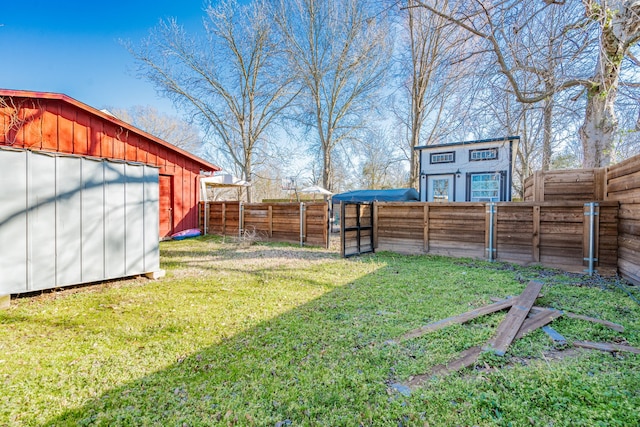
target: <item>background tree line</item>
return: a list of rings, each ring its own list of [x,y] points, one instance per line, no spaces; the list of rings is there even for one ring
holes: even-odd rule
[[[283,177],[296,177],[299,185],[317,184],[336,192],[352,188],[416,187],[419,174],[415,146],[516,135],[522,137],[514,157],[516,191],[521,191],[521,182],[535,170],[564,167],[600,167],[640,152],[639,76],[640,0],[490,0],[255,0],[247,2],[224,0],[205,6],[201,31],[189,33],[175,20],[161,21],[143,41],[126,44],[138,62],[138,72],[176,105],[188,135],[166,137],[171,142],[187,138],[188,148],[254,184],[246,199],[274,197]],[[139,124],[153,134],[162,130],[145,128],[144,112],[137,111]],[[197,126],[202,143],[194,145],[192,131]]]

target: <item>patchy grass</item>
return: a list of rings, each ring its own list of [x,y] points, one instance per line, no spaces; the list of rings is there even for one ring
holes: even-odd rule
[[[515,343],[505,358],[483,355],[476,368],[433,380],[407,397],[390,386],[454,358],[458,352],[488,340],[505,313],[482,317],[464,325],[454,325],[420,338],[395,345],[387,342],[415,327],[489,303],[492,296],[517,295],[533,277],[546,283],[538,303],[624,324],[623,334],[581,320],[560,318],[552,325],[568,339],[619,342],[640,346],[640,306],[612,282],[541,269],[428,256],[406,256],[384,253],[343,260],[333,251],[269,244],[239,247],[215,238],[202,238],[161,244],[162,265],[169,273],[159,281],[136,279],[53,293],[13,301],[11,308],[0,313],[0,425],[214,425],[321,426],[528,425],[551,426],[635,425],[640,417],[640,356],[570,349],[566,354],[538,330]],[[638,297],[637,290],[623,289]]]

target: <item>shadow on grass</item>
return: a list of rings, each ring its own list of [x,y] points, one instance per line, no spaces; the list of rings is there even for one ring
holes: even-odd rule
[[[319,298],[245,331],[179,360],[162,370],[116,388],[78,408],[49,421],[47,425],[210,425],[214,424],[249,425],[296,425],[317,423],[323,425],[356,425],[367,420],[367,407],[388,406],[388,419],[400,420],[404,409],[399,403],[390,405],[387,384],[393,377],[393,367],[397,358],[397,349],[382,343],[397,334],[397,328],[390,327],[397,317],[392,303],[381,299],[387,293],[371,283],[371,278],[365,276],[354,282],[325,294]]]
[[[432,334],[428,338],[392,346],[387,341],[414,327],[469,309],[469,301],[488,302],[488,296],[514,294],[522,288],[508,271],[457,270],[450,260],[437,258],[431,263],[422,262],[424,257],[383,256],[370,258],[380,263],[370,273],[337,287],[317,298],[232,336],[212,339],[213,344],[178,359],[163,369],[117,387],[48,421],[45,425],[266,425],[283,427],[290,425],[354,426],[365,425],[472,425],[497,425],[508,418],[518,425],[527,424],[533,415],[551,422],[554,414],[547,416],[545,407],[518,412],[518,406],[526,408],[531,397],[530,389],[493,389],[490,381],[454,383],[441,388],[442,383],[405,397],[388,386],[414,373],[424,372],[437,363],[442,363],[469,346],[484,342],[490,332],[479,322],[469,327],[454,327]],[[563,390],[552,383],[563,378],[555,374],[549,384],[531,378],[531,390],[543,388],[546,397],[562,396]],[[570,418],[592,404],[586,397],[581,404],[570,403],[563,408]],[[180,260],[180,251],[195,252],[177,245],[166,247],[163,255]],[[237,270],[256,275],[264,274],[263,267],[244,269],[238,265]],[[207,330],[180,329],[176,324],[176,333],[207,334]],[[193,290],[206,296],[208,285],[195,283]],[[232,262],[247,254],[217,254]],[[625,395],[613,398],[624,413]],[[312,286],[328,286],[326,279],[306,283]],[[474,395],[474,387],[484,388],[483,393]],[[483,407],[488,399],[492,401],[490,411]],[[591,381],[585,372],[580,381]],[[205,258],[211,254],[207,251],[199,251]],[[209,268],[203,259],[199,268]],[[289,274],[295,274],[295,267],[290,267]]]

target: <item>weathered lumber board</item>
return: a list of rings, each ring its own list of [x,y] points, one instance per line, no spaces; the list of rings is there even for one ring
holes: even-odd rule
[[[404,385],[410,388],[414,388],[418,387],[431,378],[435,376],[457,371],[473,365],[483,352],[482,348],[478,346],[474,346],[460,353],[460,356],[454,360],[448,363],[434,366],[429,373],[417,375],[410,378]]]
[[[518,339],[530,332],[537,329],[545,326],[563,314],[561,311],[552,309],[545,309],[537,311],[533,316],[528,318],[523,322],[514,339]]]
[[[640,354],[640,348],[638,348],[631,346],[617,344],[597,342],[585,341],[573,341],[574,346],[584,348],[610,352],[630,352],[636,354]]]
[[[400,337],[399,342],[413,338],[419,337],[427,333],[441,329],[452,324],[460,323],[464,323],[481,316],[499,311],[511,307],[516,302],[515,298],[504,299],[504,300],[463,313],[459,315],[453,316],[434,322],[428,324],[410,331]]]
[[[504,355],[507,349],[516,336],[527,316],[530,310],[533,306],[543,285],[541,282],[534,281],[530,281],[525,289],[516,299],[516,301],[503,321],[497,328],[496,333],[492,339],[488,341],[484,348],[493,352],[498,355]]]
[[[613,330],[620,332],[624,332],[624,327],[621,325],[616,323],[603,320],[587,316],[580,315],[565,311],[564,314],[565,316],[570,318],[583,320],[595,323],[601,324]]]
[[[567,342],[565,337],[558,332],[550,326],[545,326],[541,328],[551,339],[554,343],[561,345],[566,345]]]
[[[601,324],[615,331],[620,332],[624,332],[624,327],[620,324],[596,318],[588,316],[582,315],[577,314],[563,310],[559,310],[546,307],[534,306],[531,308],[531,312],[535,314],[536,313],[543,310],[553,310],[558,311],[565,316],[569,318],[577,319],[591,322]],[[491,297],[490,300],[495,301],[503,301],[503,298]],[[513,297],[506,297],[509,298],[515,298]]]

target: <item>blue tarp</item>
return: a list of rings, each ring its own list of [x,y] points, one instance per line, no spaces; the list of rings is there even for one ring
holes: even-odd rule
[[[356,190],[332,195],[332,202],[335,204],[343,201],[350,202],[390,201],[419,201],[419,194],[414,188],[402,188],[400,189],[374,190]]]

